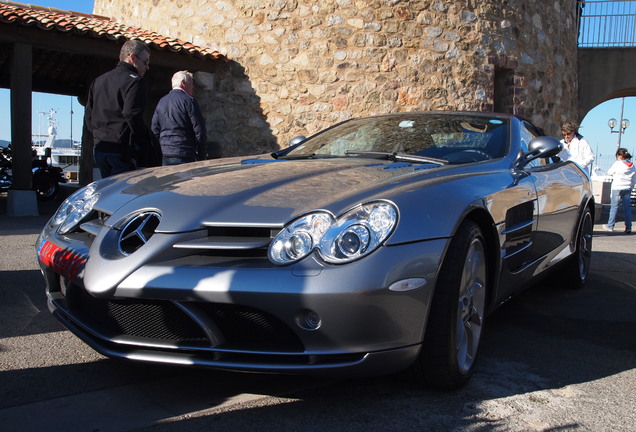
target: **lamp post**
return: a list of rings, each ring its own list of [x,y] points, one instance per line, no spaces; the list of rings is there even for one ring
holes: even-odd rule
[[[618,123],[615,118],[608,119],[608,125],[610,129],[610,133],[618,133],[618,140],[617,147],[620,148],[621,146],[621,141],[622,135],[625,131],[625,129],[629,127],[630,123],[629,119],[623,119],[624,107],[624,98],[622,98],[620,117],[620,121]],[[612,130],[618,125],[619,129],[616,131]]]

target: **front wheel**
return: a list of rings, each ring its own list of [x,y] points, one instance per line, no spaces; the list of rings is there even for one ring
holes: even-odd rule
[[[432,302],[422,348],[419,356],[411,369],[416,380],[422,384],[446,390],[459,388],[467,383],[473,373],[484,323],[487,289],[487,259],[484,239],[480,229],[474,222],[468,221],[462,224],[450,244],[441,269]]]

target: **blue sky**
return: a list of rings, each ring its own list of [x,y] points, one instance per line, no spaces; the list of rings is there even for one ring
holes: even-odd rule
[[[75,141],[81,138],[82,123],[84,111],[82,106],[77,102],[77,98],[73,98],[68,96],[52,95],[41,93],[33,93],[32,102],[34,112],[32,118],[32,134],[46,134],[48,126],[46,118],[38,112],[47,112],[51,109],[57,110],[58,128],[58,138],[67,139],[71,137],[71,122],[73,126],[72,136]],[[32,0],[28,4],[42,6],[53,7],[64,10],[70,10],[85,13],[93,13],[94,0]],[[10,94],[8,89],[0,89],[0,139],[10,141]],[[74,113],[71,117],[71,106]]]
[[[42,6],[52,7],[63,10],[68,10],[85,13],[92,13],[93,9],[94,1],[92,0],[34,0],[36,1],[30,0],[28,4]],[[27,1],[21,3],[27,4]]]
[[[580,133],[587,139],[595,153],[604,156],[614,156],[618,146],[618,128],[614,127],[614,133],[611,133],[608,124],[608,120],[613,117],[618,123],[621,115],[621,99],[619,98],[602,103],[587,113],[581,124]],[[636,155],[636,97],[626,97],[624,100],[623,119],[630,119],[630,125],[623,133],[621,139],[621,147],[627,148],[632,155]]]
[[[39,112],[48,112],[51,108],[57,111],[56,116],[58,120],[58,138],[66,139],[71,137],[71,122],[73,126],[72,137],[76,140],[81,139],[81,129],[84,110],[74,97],[33,93],[33,134],[46,134],[48,125],[45,116]],[[607,122],[610,118],[620,119],[621,110],[621,99],[614,99],[598,106],[589,112],[582,121],[580,132],[590,143],[594,152],[604,156],[613,156],[617,148],[618,134],[610,132]],[[631,120],[632,124],[621,137],[621,146],[628,148],[631,154],[636,156],[636,97],[625,98],[624,112],[623,117]],[[90,0],[36,0],[29,3],[42,6],[46,6],[86,13],[92,13],[94,1]],[[0,89],[0,121],[2,125],[0,129],[0,139],[10,140],[9,90]],[[537,125],[544,127],[548,125]]]

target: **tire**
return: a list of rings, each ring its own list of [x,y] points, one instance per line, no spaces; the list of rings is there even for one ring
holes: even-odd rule
[[[574,289],[579,289],[583,287],[588,277],[589,273],[592,252],[593,226],[593,220],[589,208],[585,208],[580,219],[575,242],[576,240],[575,252],[567,261],[563,270],[560,275],[560,280],[564,285]]]
[[[48,175],[38,175],[33,177],[33,189],[36,191],[37,199],[41,201],[49,201],[53,199],[57,194],[59,190],[59,183],[53,179]]]
[[[487,257],[484,238],[478,226],[473,221],[466,221],[460,227],[451,242],[441,268],[431,306],[422,348],[418,358],[411,368],[412,374],[418,383],[444,390],[456,389],[465,385],[473,374],[483,327],[487,293]]]

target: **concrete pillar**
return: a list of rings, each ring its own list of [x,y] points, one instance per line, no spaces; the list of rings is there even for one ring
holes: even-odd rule
[[[12,188],[8,193],[8,200],[7,215],[12,216],[31,216],[38,215],[38,210],[36,194],[32,187],[32,126],[31,122],[32,114],[32,46],[27,44],[15,43],[12,48],[11,58],[10,81],[11,121],[12,163],[13,177]]]

